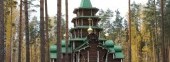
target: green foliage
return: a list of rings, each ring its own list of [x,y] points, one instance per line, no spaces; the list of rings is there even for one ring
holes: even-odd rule
[[[55,16],[51,18],[50,17],[49,27],[50,25],[49,33],[50,31],[49,36],[51,38],[48,38],[52,41],[51,44],[55,44],[56,43],[56,39],[57,35],[55,35],[57,32],[57,24],[56,26],[57,22],[57,15]],[[62,15],[61,21],[62,19],[61,24],[61,35],[60,35],[62,39],[64,39],[63,35],[65,34],[65,29],[66,31],[65,26],[66,28],[66,23],[64,17],[64,15]],[[54,35],[54,33],[55,33],[55,34]]]
[[[165,34],[167,35],[164,35],[168,38],[170,38],[170,27],[169,29],[170,25],[170,0],[167,0],[167,4],[165,8],[166,9],[165,12]]]
[[[140,35],[141,37],[140,32],[140,27],[139,23],[140,25],[140,20],[139,16],[140,10],[141,5],[134,3],[132,4],[131,5],[131,13],[132,11],[131,16],[131,40],[132,54],[133,52],[132,57],[132,62],[137,62],[141,61],[139,60],[141,56],[140,54],[139,56],[139,51],[140,51],[139,47],[140,47],[141,38]]]
[[[40,22],[36,19],[38,18],[34,16],[32,20],[29,24],[30,36],[30,41],[34,42],[39,36],[40,34],[39,33],[40,29],[39,31],[39,26]]]
[[[114,40],[118,42],[122,42],[121,38],[122,39],[124,40],[122,36],[125,34],[123,30],[123,24],[122,26],[123,20],[123,18],[120,14],[119,10],[117,10],[115,11],[116,15],[115,13],[115,19],[112,23],[113,28],[112,32],[114,33],[112,33],[113,37],[111,37],[115,39]]]
[[[155,25],[157,21],[156,17],[157,18],[156,16],[158,16],[158,11],[157,13],[155,6],[156,8],[154,0],[148,0],[148,3],[144,6],[140,4],[135,4],[135,3],[131,5],[132,8],[131,9],[132,13],[131,14],[132,20],[131,18],[132,24],[132,35],[131,33],[132,37],[132,53],[135,55],[132,55],[132,61],[135,62],[149,62],[147,61],[155,62],[156,57],[154,56],[156,56],[156,52],[155,51],[159,49],[155,48],[155,44],[158,42],[155,41],[156,37],[156,33],[155,35],[156,28],[159,28]],[[152,59],[149,59],[150,58]]]
[[[107,11],[101,10],[99,11],[99,15],[98,15],[101,19],[99,23],[98,22],[98,26],[104,29],[105,31],[103,32],[106,32],[111,31],[109,33],[113,31],[113,27],[110,22],[112,17],[113,17],[113,11],[109,9],[105,10]]]
[[[119,10],[116,10],[113,14],[113,11],[109,9],[105,10],[107,11],[101,10],[99,11],[99,15],[98,15],[101,19],[99,23],[98,22],[99,27],[103,28],[104,30],[102,33],[103,36],[105,33],[109,33],[110,34],[109,39],[111,39],[115,41],[116,42],[122,43],[120,42],[125,41],[126,41],[126,32],[124,31],[126,26],[124,25],[123,27],[123,21],[124,19],[120,14]],[[114,17],[116,18],[113,18]]]

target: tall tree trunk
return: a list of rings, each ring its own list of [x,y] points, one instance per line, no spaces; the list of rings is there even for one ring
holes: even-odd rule
[[[156,1],[154,0],[154,4],[155,12],[154,10],[155,14],[155,17],[154,15],[155,19],[155,27],[156,25],[155,30],[155,41],[157,45],[159,43],[159,39],[158,28],[158,23],[156,11]],[[160,61],[160,57],[159,52],[160,51],[159,46],[161,45],[154,46],[156,47],[156,51],[155,49],[156,53],[156,57],[155,61],[158,62]]]
[[[40,50],[41,48],[40,52],[41,50],[41,62],[45,62],[45,38],[44,25],[44,0],[40,0],[40,37],[41,45]]]
[[[129,0],[128,4],[129,8],[129,62],[131,62],[132,58],[130,57],[132,57],[131,52],[131,9],[130,4],[131,0]]]
[[[170,62],[170,48],[168,48],[169,52],[168,53],[168,62]]]
[[[5,27],[4,23],[5,25],[4,20],[4,0],[0,0],[0,61],[3,62],[4,62],[5,56],[5,50],[4,52],[5,48],[5,29],[4,25]]]
[[[20,14],[19,27],[19,47],[18,58],[18,62],[21,62],[21,50],[22,46],[21,48],[22,44],[22,0],[20,0]]]
[[[26,62],[30,62],[30,56],[29,49],[30,51],[29,42],[29,26],[28,13],[28,1],[26,0],[24,0],[25,6],[25,28],[26,42]]]
[[[65,3],[66,8],[65,6],[66,12],[66,55],[65,60],[66,58],[65,62],[69,62],[68,59],[68,41],[69,43],[68,39],[69,35],[68,37],[68,0],[66,0]]]
[[[156,51],[157,50],[156,46],[155,46],[158,41],[157,40],[157,16],[156,12],[157,14],[156,9],[156,1],[154,0],[154,12],[155,22],[154,29],[155,27],[154,31],[153,36],[154,34],[154,40],[153,53],[154,51],[153,55],[154,53],[153,58],[154,62],[156,62],[156,59],[159,59],[157,57],[158,55]]]
[[[60,39],[61,31],[61,2],[62,4],[61,0],[57,0],[57,61],[55,62],[62,62],[61,57],[61,53],[62,55],[61,50],[61,37]]]
[[[49,42],[48,29],[48,20],[49,22],[48,15],[48,7],[47,2],[48,4],[47,0],[45,0],[45,15],[46,27],[46,62],[50,62],[50,57],[49,46]]]
[[[6,55],[5,58],[6,56],[5,61],[7,62],[11,62],[11,43],[12,39],[11,41],[12,37],[12,11],[13,13],[12,8],[13,4],[12,1],[14,0],[10,0],[8,1],[9,3],[10,5],[11,3],[10,8],[10,16],[9,14],[10,18],[9,20],[6,20]]]
[[[167,56],[166,55],[165,49],[166,51],[165,47],[165,43],[164,30],[164,0],[161,0],[161,26],[162,30],[161,34],[162,44],[162,54],[163,62],[167,62],[166,59]]]

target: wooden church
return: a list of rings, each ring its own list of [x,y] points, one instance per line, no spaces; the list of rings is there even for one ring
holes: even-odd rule
[[[70,29],[71,37],[70,35],[68,51],[69,57],[68,61],[71,62],[122,62],[122,60],[124,57],[124,55],[122,51],[122,47],[121,46],[116,44],[111,40],[109,40],[105,38],[101,37],[101,33],[103,29],[97,26],[97,25],[100,20],[101,19],[97,16],[95,16],[99,9],[94,7],[92,7],[90,0],[82,0],[79,8],[74,9],[73,13],[77,15],[78,16],[72,19],[72,23],[74,23],[74,28]],[[51,62],[55,62],[57,59],[57,47],[55,44],[50,46],[50,56]],[[63,40],[61,41],[62,45],[62,62],[65,62],[66,47],[66,43],[65,40]],[[107,35],[106,36],[107,38]]]

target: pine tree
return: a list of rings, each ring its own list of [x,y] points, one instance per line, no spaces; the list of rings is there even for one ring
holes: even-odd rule
[[[22,42],[22,0],[20,0],[20,14],[19,27],[19,47],[18,58],[18,62],[21,62],[21,54]]]
[[[40,0],[40,39],[41,43],[40,41],[41,45],[40,49],[41,53],[41,62],[45,62],[45,53],[46,55],[45,48],[45,38],[44,25],[44,0]]]
[[[163,24],[165,24],[164,15],[164,0],[161,0],[161,5],[160,3],[161,7],[161,30],[162,28],[161,33],[162,47],[162,54],[163,62],[167,62],[167,59],[166,56],[167,58],[166,53],[165,49],[166,51],[165,38],[165,31],[164,33],[165,29],[165,25]]]
[[[170,20],[169,22],[170,18],[169,19],[170,15],[170,0],[167,0],[167,3],[165,9],[165,16],[166,14],[165,19],[165,37],[166,43],[165,43],[167,47],[167,52],[165,53],[169,54],[169,56],[168,56],[170,59],[170,30],[169,26],[170,28]],[[169,60],[170,62],[170,60],[169,58]],[[168,49],[169,49],[169,50],[168,51]],[[167,59],[168,59],[168,58],[167,58]]]
[[[26,43],[26,62],[30,62],[30,49],[29,45],[30,47],[29,42],[29,26],[28,13],[28,0],[24,0],[25,8],[24,7],[25,11],[25,29]]]
[[[68,0],[65,0],[66,12],[66,32],[65,30],[66,34],[66,62],[70,62],[68,60],[68,41],[69,43],[68,39],[69,35],[68,37]]]
[[[130,8],[131,10],[130,4],[131,0],[129,0],[128,4],[129,6],[128,5],[129,11],[128,16],[129,16],[128,20],[129,18],[129,32],[128,30],[129,35],[128,33],[129,37],[128,35],[129,39],[128,37],[129,43],[129,52],[128,50],[129,54],[128,52],[129,58],[129,62],[132,62],[131,58],[132,60],[131,56],[132,58],[131,51],[131,12]]]
[[[4,52],[5,48],[4,50],[5,46],[5,29],[4,25],[5,27],[4,22],[4,0],[0,0],[0,61],[3,62],[4,62],[5,56],[5,50]]]
[[[61,35],[60,37],[61,33],[61,0],[57,0],[57,61],[55,62],[62,62],[61,57],[61,53],[62,55],[61,50],[61,37],[60,39]]]
[[[48,15],[48,11],[47,0],[45,0],[45,18],[46,24],[45,22],[46,26],[46,62],[50,62],[50,58],[49,45],[49,39],[48,28],[49,30],[48,23],[49,22]]]
[[[12,9],[12,5],[13,7],[12,2],[14,0],[10,0],[5,2],[8,2],[5,4],[10,6],[8,8],[10,12],[9,16],[7,16],[6,25],[6,53],[5,58],[6,56],[5,60],[6,62],[10,62],[11,60],[11,45],[12,41],[11,43],[12,35],[12,12],[13,14]],[[8,51],[7,52],[7,50],[8,50]]]

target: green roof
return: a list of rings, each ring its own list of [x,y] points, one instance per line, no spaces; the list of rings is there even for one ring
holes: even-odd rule
[[[111,40],[107,40],[106,42],[105,40],[104,46],[109,47],[114,47],[114,42]]]
[[[89,8],[84,8],[78,7],[80,8],[75,8],[73,12],[75,14],[78,12],[76,11],[83,10],[91,10],[95,12],[92,12],[96,14],[97,13],[99,9],[95,7]]]
[[[65,40],[61,40],[61,46],[66,46],[66,44]]]
[[[115,54],[115,58],[118,59],[123,59],[124,57],[124,56],[123,52],[116,52]]]
[[[55,53],[50,53],[50,58],[57,58],[57,54]]]
[[[92,8],[92,5],[90,0],[81,0],[81,2],[80,7],[83,8]]]
[[[66,53],[66,47],[62,47],[62,53]],[[68,48],[68,53],[71,53],[71,47]]]
[[[112,48],[107,48],[109,49],[109,53],[115,53],[114,47],[110,47]]]
[[[66,46],[66,41],[65,40],[61,40],[61,46],[64,47]],[[68,42],[69,47],[70,46],[70,42]],[[50,46],[54,46],[56,45],[52,45]]]
[[[56,53],[57,52],[56,48],[57,50],[57,46],[55,45],[51,45],[50,48],[50,53]],[[62,47],[62,53],[66,53],[66,47]],[[69,47],[68,50],[69,53],[71,53],[71,47]]]
[[[56,51],[57,46],[55,45],[51,45],[50,47],[50,51],[51,53],[55,53]]]
[[[115,45],[114,48],[116,52],[121,52],[122,51],[122,47],[119,45]]]
[[[50,58],[57,58],[57,49],[56,51],[57,47],[56,45],[52,45],[51,47],[50,45]],[[66,53],[66,47],[62,47],[62,53]],[[68,48],[68,53],[71,53],[71,47]]]

